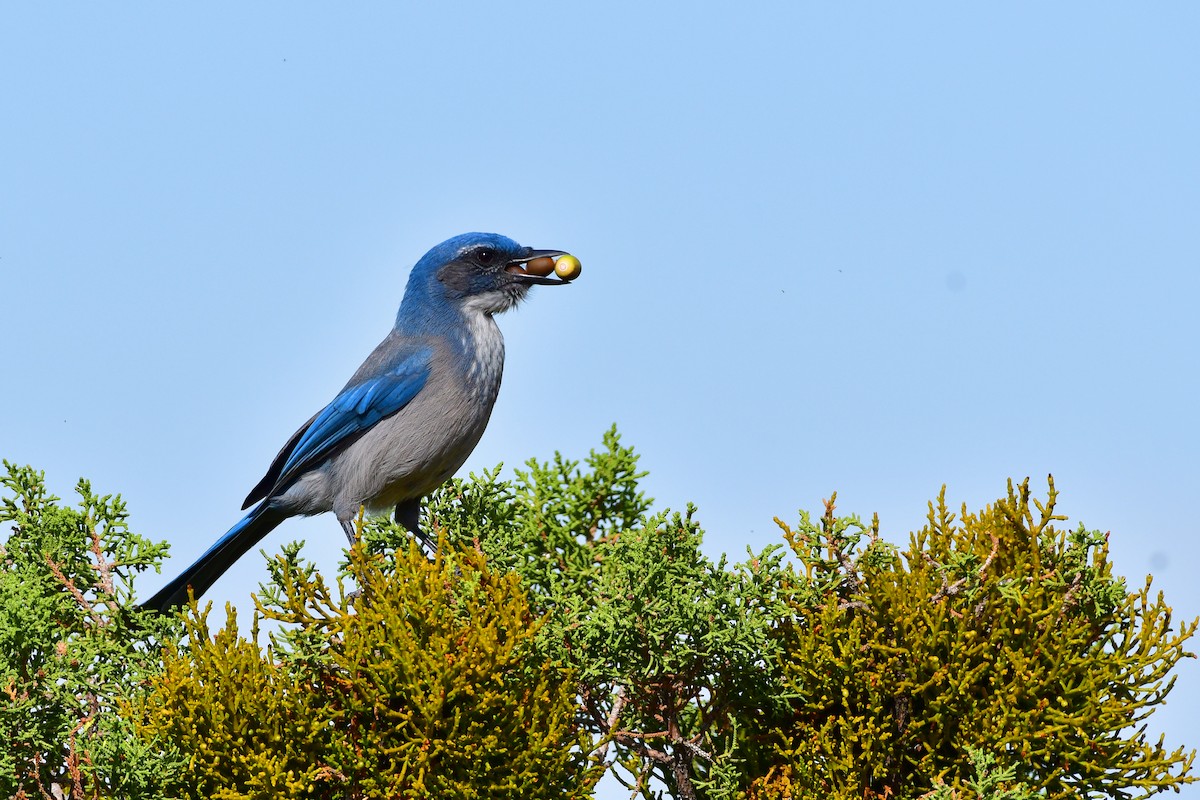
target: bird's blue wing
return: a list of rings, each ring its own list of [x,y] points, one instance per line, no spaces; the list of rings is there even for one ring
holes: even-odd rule
[[[429,373],[432,350],[423,348],[408,355],[376,376],[357,381],[348,386],[312,420],[289,453],[275,482],[276,487],[284,486],[301,473],[319,464],[343,446],[353,440],[383,419],[403,409],[423,388]]]

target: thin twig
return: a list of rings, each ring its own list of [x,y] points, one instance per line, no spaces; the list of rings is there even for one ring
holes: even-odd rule
[[[609,747],[613,739],[611,732],[616,725],[626,702],[626,695],[624,687],[618,685],[616,691],[612,709],[604,723],[603,731],[608,737],[594,753],[595,758],[602,763],[606,762]]]
[[[107,623],[95,610],[93,606],[75,584],[73,580],[64,574],[61,568],[49,555],[45,553],[44,558],[51,571],[58,581],[67,589],[96,625],[103,626]]]

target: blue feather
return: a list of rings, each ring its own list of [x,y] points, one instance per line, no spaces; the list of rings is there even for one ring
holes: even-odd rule
[[[284,485],[298,474],[318,464],[338,449],[340,445],[364,432],[383,419],[403,409],[422,389],[429,374],[432,351],[429,347],[414,352],[384,374],[344,389],[313,421],[290,454],[282,469],[277,485]]]

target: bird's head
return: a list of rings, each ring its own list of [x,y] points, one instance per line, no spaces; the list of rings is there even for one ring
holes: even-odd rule
[[[506,311],[523,299],[531,285],[563,285],[566,281],[527,273],[519,267],[532,259],[565,255],[563,250],[537,250],[522,246],[507,237],[491,233],[466,233],[447,240],[428,251],[413,268],[397,320],[398,325],[407,319],[414,322],[430,313],[442,313],[447,306],[461,310],[472,309],[489,315]]]

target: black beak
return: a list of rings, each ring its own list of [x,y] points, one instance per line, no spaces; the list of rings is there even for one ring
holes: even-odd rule
[[[521,255],[507,262],[509,266],[521,266],[534,259],[546,257],[553,258],[567,254],[566,251],[562,251],[550,249],[542,250],[525,247],[522,251]],[[527,285],[564,285],[569,282],[556,278],[544,277],[517,271],[510,273],[517,282]]]
[[[559,256],[566,255],[566,251],[552,250],[540,250],[527,247],[522,249],[522,254],[516,258],[509,261],[510,264],[521,264],[537,258],[546,257],[554,258]]]

